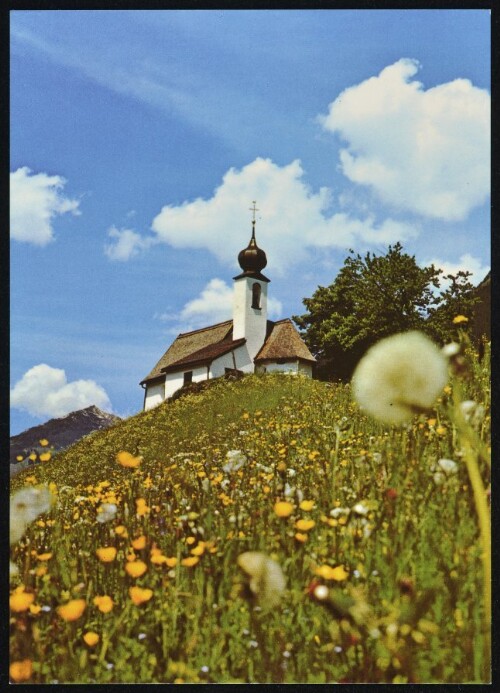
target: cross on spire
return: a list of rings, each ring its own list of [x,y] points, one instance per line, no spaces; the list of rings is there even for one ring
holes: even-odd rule
[[[255,224],[255,215],[256,211],[261,211],[256,208],[256,201],[253,201],[253,207],[248,209],[253,212],[253,216],[252,223]]]

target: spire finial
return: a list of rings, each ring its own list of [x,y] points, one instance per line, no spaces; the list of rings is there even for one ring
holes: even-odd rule
[[[253,212],[252,227],[252,239],[255,243],[255,227],[256,215],[256,211],[260,211],[256,206],[256,201],[253,201],[253,207],[248,209]]]

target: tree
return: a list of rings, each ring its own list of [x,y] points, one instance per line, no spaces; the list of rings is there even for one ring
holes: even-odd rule
[[[469,294],[471,285],[467,280],[469,273],[459,272],[457,276],[447,275],[450,286],[441,292],[439,279],[442,271],[433,266],[420,267],[413,256],[404,253],[401,243],[389,247],[385,255],[377,256],[369,252],[363,257],[351,250],[334,282],[328,287],[319,286],[312,297],[302,300],[308,312],[293,318],[311,351],[318,359],[317,377],[348,379],[360,357],[376,341],[391,334],[412,329],[422,330],[439,341],[444,341],[453,327],[452,318],[459,313],[470,319],[473,300]]]

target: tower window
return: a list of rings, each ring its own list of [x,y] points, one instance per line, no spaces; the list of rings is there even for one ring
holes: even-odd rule
[[[253,284],[252,289],[252,306],[250,306],[254,309],[261,309],[261,285],[257,282]]]

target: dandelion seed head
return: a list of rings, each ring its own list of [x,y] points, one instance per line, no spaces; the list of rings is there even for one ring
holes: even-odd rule
[[[438,347],[423,332],[411,331],[390,336],[380,341],[368,350],[355,369],[352,381],[354,398],[362,409],[375,418],[386,423],[402,423],[408,421],[416,412],[430,408],[446,383],[448,376],[447,360]]]

